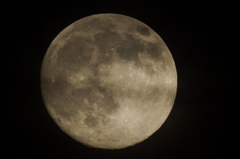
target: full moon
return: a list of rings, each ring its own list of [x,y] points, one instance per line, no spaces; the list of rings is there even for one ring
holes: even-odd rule
[[[120,149],[134,145],[143,141],[153,134],[160,128],[167,118],[173,106],[175,99],[177,87],[177,74],[175,64],[172,56],[167,46],[158,34],[145,24],[131,17],[122,14],[98,14],[89,16],[76,21],[67,27],[57,35],[50,45],[43,59],[41,70],[41,88],[44,103],[50,115],[61,130],[78,142],[91,147],[107,149]]]

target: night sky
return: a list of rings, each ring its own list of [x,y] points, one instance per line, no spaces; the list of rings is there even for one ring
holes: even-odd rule
[[[237,97],[236,93],[237,79],[233,78],[237,76],[237,71],[233,69],[233,54],[226,46],[228,41],[225,37],[230,29],[226,28],[228,22],[227,14],[221,9],[225,4],[212,4],[194,1],[190,3],[151,1],[139,2],[124,1],[119,2],[81,1],[73,3],[60,1],[53,4],[46,3],[38,4],[34,0],[32,4],[20,2],[6,5],[8,12],[2,14],[4,23],[2,32],[5,43],[2,52],[1,65],[2,96],[2,108],[1,115],[3,123],[0,142],[3,147],[2,152],[10,157],[14,156],[20,158],[91,158],[118,159],[160,158],[182,158],[186,159],[211,158],[234,158],[230,156],[237,155],[237,131],[239,127],[237,120],[236,101]],[[116,13],[126,15],[139,20],[149,26],[160,35],[169,48],[175,61],[178,77],[178,88],[175,103],[169,116],[161,128],[146,140],[132,147],[119,150],[106,150],[90,148],[78,143],[60,130],[49,115],[43,103],[40,87],[40,73],[41,63],[48,47],[54,38],[66,27],[75,21],[87,16],[99,13]]]

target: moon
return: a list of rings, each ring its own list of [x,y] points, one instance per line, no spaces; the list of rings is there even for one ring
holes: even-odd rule
[[[177,87],[177,74],[175,64],[170,51],[160,36],[147,25],[131,17],[119,14],[107,14],[97,14],[86,17],[76,21],[67,27],[57,35],[50,45],[43,59],[41,70],[41,87],[43,100],[48,112],[55,122],[64,132],[75,140],[87,146],[96,148],[109,149],[122,149],[134,145],[143,141],[149,137],[160,128],[167,118],[173,106],[175,100]]]

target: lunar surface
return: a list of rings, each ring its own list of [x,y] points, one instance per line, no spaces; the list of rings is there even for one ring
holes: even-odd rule
[[[116,14],[96,14],[79,20],[71,24],[58,34],[49,47],[42,62],[41,75],[41,86],[44,103],[50,115],[56,123],[64,132],[77,141],[83,144],[91,147],[107,149],[119,149],[134,145],[146,139],[160,128],[167,118],[173,106],[176,94],[177,84],[177,75],[174,60],[168,48],[160,36],[149,27],[143,23],[133,18],[127,16]]]

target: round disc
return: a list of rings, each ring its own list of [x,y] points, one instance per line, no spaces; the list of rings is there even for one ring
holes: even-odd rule
[[[46,53],[42,64],[41,75],[41,85],[44,102],[49,113],[56,123],[63,131],[74,139],[84,144],[92,147],[110,149],[118,149],[127,147],[143,141],[160,128],[168,116],[171,110],[175,99],[177,86],[177,75],[174,61],[170,52],[163,40],[149,27],[143,23],[133,18],[127,16],[116,14],[98,14],[83,18],[71,24],[61,32],[57,36],[52,42]]]

